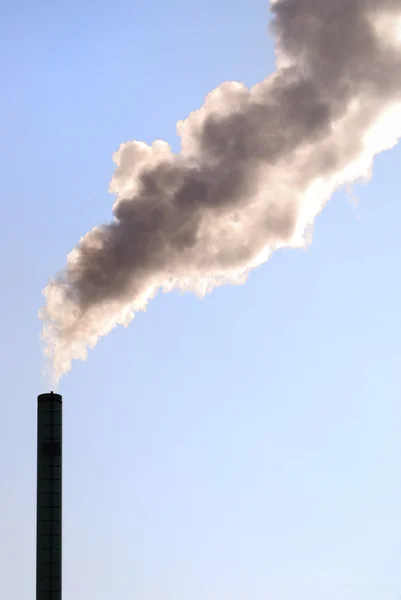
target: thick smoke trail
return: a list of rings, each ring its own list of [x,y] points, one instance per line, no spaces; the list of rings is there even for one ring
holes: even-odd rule
[[[87,350],[118,324],[128,324],[136,311],[143,310],[157,290],[178,288],[203,294],[221,283],[245,281],[248,271],[266,261],[275,248],[300,247],[308,241],[313,221],[337,187],[369,175],[374,155],[395,145],[401,133],[401,0],[277,0],[271,3],[277,59],[277,71],[250,90],[240,83],[226,82],[207,96],[204,106],[177,125],[181,141],[181,153],[173,154],[167,143],[158,140],[150,146],[136,141],[123,144],[113,157],[117,166],[109,188],[116,196],[113,221],[92,229],[69,255],[66,267],[45,287],[46,305],[40,314],[44,321],[45,352],[50,356],[55,379],[68,370],[73,359],[85,359]]]

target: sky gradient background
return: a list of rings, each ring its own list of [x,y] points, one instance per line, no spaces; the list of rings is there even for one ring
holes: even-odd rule
[[[401,412],[400,221],[400,147],[377,158],[372,182],[355,188],[357,207],[344,193],[336,194],[316,223],[313,245],[306,251],[281,251],[251,276],[246,286],[220,288],[204,300],[176,294],[158,296],[127,330],[118,329],[100,343],[85,363],[77,363],[59,386],[64,398],[64,600],[224,600],[363,600],[401,597]],[[27,1],[2,6],[0,23],[0,144],[3,226],[0,242],[2,334],[0,340],[2,386],[0,432],[0,597],[6,600],[28,600],[35,597],[36,394],[47,391],[41,377],[42,360],[37,313],[48,277],[64,266],[66,255],[89,228],[110,218],[113,199],[106,190],[113,171],[112,154],[123,141],[165,139],[178,151],[175,123],[200,106],[206,94],[225,79],[236,79],[251,85],[274,70],[273,46],[266,35],[268,10],[265,0],[206,0],[202,3],[174,0],[149,3],[68,3],[58,7],[46,0],[38,7]]]

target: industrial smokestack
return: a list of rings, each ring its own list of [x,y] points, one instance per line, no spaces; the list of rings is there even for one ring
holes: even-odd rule
[[[274,18],[270,27],[276,42],[277,71],[249,90],[242,83],[226,82],[207,96],[204,106],[176,126],[181,139],[181,153],[173,154],[167,142],[157,141],[150,146],[136,141],[123,144],[113,157],[117,166],[109,190],[116,195],[113,222],[96,227],[84,236],[68,257],[65,269],[52,280],[44,291],[47,306],[43,309],[45,352],[50,357],[55,380],[68,370],[73,359],[79,359],[117,324],[128,324],[137,310],[143,310],[158,290],[192,290],[202,295],[219,284],[243,282],[251,269],[265,262],[276,248],[304,246],[309,240],[313,222],[336,189],[369,175],[375,155],[395,145],[401,133],[401,0],[277,0],[270,2]]]
[[[61,600],[62,596],[62,396],[54,392],[38,395],[37,448],[37,554],[36,577],[36,600]]]

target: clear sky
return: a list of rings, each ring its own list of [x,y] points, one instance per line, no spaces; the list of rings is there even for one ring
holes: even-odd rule
[[[400,147],[377,158],[372,182],[356,188],[357,206],[343,192],[336,195],[316,222],[314,241],[307,251],[282,251],[252,274],[246,286],[221,288],[202,301],[193,296],[159,295],[127,330],[117,329],[97,346],[86,363],[77,363],[59,386],[64,398],[64,600],[250,600],[363,600],[401,597],[401,393],[400,174]],[[0,158],[3,230],[0,238],[2,334],[0,340],[2,384],[0,434],[0,599],[21,600],[35,598],[36,395],[47,390],[41,378],[42,359],[37,314],[48,277],[64,266],[66,254],[91,227],[110,218],[113,199],[107,190],[113,167],[111,156],[122,141],[166,139],[178,150],[175,123],[200,106],[206,93],[227,78],[253,84],[274,70],[273,48],[266,34],[268,14],[266,0],[175,0],[96,2],[34,3],[26,1],[2,5],[0,24]]]

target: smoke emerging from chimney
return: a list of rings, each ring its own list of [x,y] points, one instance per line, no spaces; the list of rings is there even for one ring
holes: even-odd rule
[[[401,0],[276,0],[270,4],[273,16],[271,27],[276,43],[277,71],[250,89],[237,82],[225,82],[207,96],[204,106],[176,125],[181,139],[181,153],[173,154],[167,142],[155,141],[151,146],[135,141],[122,144],[113,157],[117,166],[109,188],[116,197],[113,220],[88,232],[68,256],[66,267],[51,280],[44,291],[46,303],[41,313],[45,346],[55,380],[70,369],[72,359],[85,359],[87,351],[118,324],[128,325],[136,311],[143,310],[158,290],[170,291],[175,288],[203,295],[218,285],[244,282],[250,270],[267,261],[273,251],[282,247],[303,247],[308,241],[315,218],[338,187],[369,175],[374,155],[394,146],[401,135]]]

